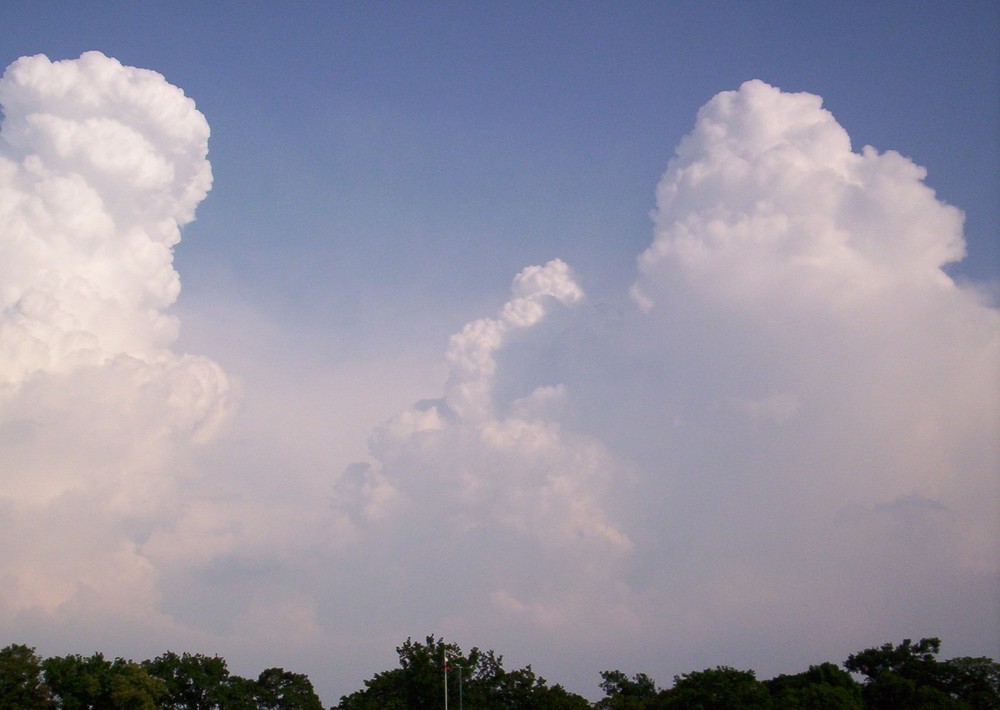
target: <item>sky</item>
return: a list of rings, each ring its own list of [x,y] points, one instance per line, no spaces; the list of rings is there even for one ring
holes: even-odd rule
[[[328,706],[395,662],[395,645],[434,633],[464,647],[490,648],[589,698],[599,697],[599,670],[646,672],[666,687],[674,675],[724,663],[773,677],[890,641],[939,635],[945,656],[998,655],[1000,607],[1000,186],[1000,10],[995,3],[62,3],[7,2],[0,17],[0,499],[0,640],[34,645],[43,656],[94,652],[142,659],[169,650],[220,654],[243,676],[274,665],[308,674]]]

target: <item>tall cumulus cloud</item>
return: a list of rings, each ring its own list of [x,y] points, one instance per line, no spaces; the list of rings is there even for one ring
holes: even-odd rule
[[[254,430],[214,439],[230,408],[227,378],[215,362],[175,351],[178,321],[168,312],[180,289],[170,251],[211,185],[207,124],[190,99],[158,75],[91,52],[72,62],[23,57],[0,79],[0,511],[0,624],[10,634],[119,628],[119,640],[141,631],[158,652],[186,637],[233,657],[281,645],[288,661],[322,684],[330,662],[359,678],[405,636],[437,632],[463,643],[517,650],[550,678],[590,693],[602,668],[643,669],[658,678],[718,663],[755,667],[763,676],[842,656],[873,642],[940,634],[957,653],[992,653],[998,584],[1000,313],[982,294],[949,278],[947,266],[963,257],[962,213],[937,199],[920,167],[898,153],[853,149],[848,135],[815,95],[786,93],[757,80],[718,95],[702,108],[656,189],[653,238],[616,303],[592,303],[584,292],[585,278],[559,259],[522,270],[496,314],[470,322],[446,344],[442,388],[372,431],[368,458],[340,471],[318,460],[286,478],[234,451]]]
[[[155,610],[157,569],[141,549],[151,530],[170,519],[186,468],[189,446],[210,439],[224,418],[228,385],[223,371],[210,359],[173,352],[178,322],[167,311],[179,293],[179,278],[172,265],[172,248],[212,184],[207,159],[208,124],[189,98],[155,72],[127,67],[99,53],[90,51],[76,60],[52,62],[43,55],[22,58],[7,68],[0,82],[3,125],[0,140],[0,504],[4,543],[0,550],[0,617],[28,613],[86,615],[117,608],[124,615]]]
[[[488,629],[515,647],[555,650],[599,639],[648,668],[650,655],[674,672],[690,656],[777,672],[794,666],[805,652],[820,661],[882,638],[935,633],[983,654],[991,650],[997,588],[1000,314],[978,291],[954,283],[944,268],[963,257],[962,213],[937,199],[921,167],[896,152],[853,151],[849,136],[815,95],[785,93],[758,80],[706,103],[657,186],[653,242],[639,257],[629,306],[614,310],[588,303],[565,265],[558,261],[523,272],[499,317],[474,322],[453,338],[446,357],[451,372],[441,399],[422,403],[388,423],[372,440],[372,462],[351,471],[356,511],[380,526],[379,544],[391,559],[437,560],[399,569],[403,586],[452,568],[440,611],[458,629]],[[440,559],[415,554],[418,549],[446,550]],[[534,633],[540,623],[553,640],[549,646]],[[761,667],[762,644],[772,666]]]
[[[654,528],[665,547],[689,525],[700,531],[685,549],[650,554],[663,568],[688,569],[720,609],[719,639],[729,639],[739,619],[766,619],[761,632],[793,639],[796,648],[809,648],[808,634],[817,629],[846,648],[857,637],[937,634],[986,653],[994,650],[997,583],[1000,392],[1000,314],[978,291],[955,284],[944,268],[963,257],[962,213],[937,199],[921,168],[895,151],[852,150],[848,135],[814,95],[784,93],[757,80],[715,97],[699,113],[694,131],[682,141],[657,189],[653,244],[638,258],[639,276],[631,291],[639,310],[629,318],[626,337],[648,374],[636,407],[625,407],[627,418],[657,410],[663,435],[656,441],[630,438],[631,452],[643,458],[649,488],[680,523]]]

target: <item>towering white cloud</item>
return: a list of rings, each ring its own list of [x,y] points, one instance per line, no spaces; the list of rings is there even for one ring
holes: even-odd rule
[[[997,586],[1000,318],[997,309],[944,271],[964,254],[961,212],[937,200],[921,168],[895,152],[853,151],[848,134],[813,95],[785,93],[756,80],[715,97],[701,111],[657,188],[653,242],[639,258],[636,280],[615,304],[591,304],[570,267],[558,259],[522,270],[497,315],[468,323],[445,346],[442,390],[387,420],[369,439],[369,459],[339,471],[323,422],[349,420],[365,396],[354,373],[310,361],[308,402],[277,400],[300,371],[278,378],[222,440],[212,438],[228,411],[228,380],[215,362],[176,351],[177,320],[168,312],[179,287],[170,252],[210,185],[206,122],[189,99],[159,76],[90,52],[74,62],[20,59],[0,79],[4,119],[0,140],[0,628],[11,636],[44,628],[54,639],[116,631],[118,639],[144,633],[153,653],[193,638],[231,657],[270,655],[277,628],[288,653],[314,663],[354,664],[359,644],[375,659],[408,635],[438,632],[462,642],[517,650],[555,679],[585,690],[611,665],[650,671],[662,682],[703,662],[753,666],[763,675],[840,657],[869,643],[936,633],[961,653],[985,653],[992,647]]]
[[[2,267],[4,330],[3,379],[11,383],[36,370],[63,372],[77,364],[96,364],[122,352],[149,359],[170,345],[176,334],[176,322],[163,312],[178,296],[179,282],[169,250],[180,240],[179,227],[193,219],[194,209],[211,187],[211,171],[206,158],[209,127],[190,99],[154,72],[126,67],[93,51],[76,60],[52,63],[44,56],[22,58],[7,70],[0,85],[0,100],[4,108],[3,145],[3,221],[5,257]]]
[[[997,588],[998,491],[1000,400],[1000,315],[976,291],[955,284],[942,267],[963,257],[962,213],[938,200],[924,183],[925,171],[896,152],[852,151],[849,138],[815,95],[787,93],[753,80],[736,91],[719,94],[700,111],[694,131],[682,141],[657,190],[654,241],[639,259],[639,277],[631,292],[641,311],[629,319],[627,339],[642,365],[643,388],[628,420],[634,423],[654,410],[664,423],[656,440],[644,435],[624,437],[646,464],[649,487],[675,519],[654,531],[664,539],[682,537],[686,543],[654,556],[663,567],[690,571],[715,597],[723,585],[744,587],[740,593],[714,601],[727,609],[729,623],[754,616],[788,621],[787,633],[796,638],[818,599],[834,611],[824,632],[833,638],[885,629],[885,634],[940,633],[988,649],[988,610]],[[684,539],[687,525],[695,525],[703,534]],[[720,638],[736,637],[736,631],[719,629]]]
[[[962,213],[936,199],[921,168],[895,152],[853,151],[847,134],[813,94],[789,94],[754,80],[707,103],[658,186],[653,244],[640,256],[631,309],[619,318],[586,306],[560,262],[523,272],[499,318],[473,322],[450,341],[445,396],[398,416],[373,438],[374,466],[353,473],[368,521],[407,521],[388,544],[396,558],[434,543],[415,530],[430,530],[451,559],[474,570],[464,590],[483,602],[461,606],[470,627],[480,617],[508,619],[511,644],[538,645],[533,624],[543,623],[558,645],[600,636],[626,647],[648,648],[662,638],[692,654],[756,666],[760,634],[784,640],[790,664],[814,647],[818,660],[840,650],[885,637],[940,633],[972,648],[988,645],[990,596],[996,592],[1000,315],[974,291],[956,285],[942,268],[963,256]],[[491,531],[483,558],[452,541],[482,527]],[[560,326],[542,319],[553,296],[575,307]],[[430,576],[448,564],[441,560],[424,568]],[[422,575],[418,564],[405,579]]]
[[[958,287],[941,268],[963,255],[962,214],[939,201],[923,182],[924,170],[895,152],[851,151],[848,136],[813,95],[784,93],[761,82],[748,82],[737,92],[723,92],[702,109],[694,132],[685,139],[659,187],[654,242],[640,258],[640,278],[632,292],[647,314],[634,323],[685,338],[686,344],[670,348],[681,353],[684,367],[692,367],[704,402],[754,418],[777,417],[785,426],[814,425],[806,434],[812,459],[806,471],[826,488],[835,479],[844,496],[865,502],[910,493],[938,497],[958,478],[961,489],[990,480],[982,474],[998,457],[988,426],[997,416],[996,378],[1000,352],[999,316],[973,292]],[[975,453],[977,465],[961,474]]]
[[[212,184],[207,154],[208,124],[189,98],[154,72],[130,67],[91,51],[76,60],[52,62],[44,56],[25,57],[10,65],[0,81],[4,121],[0,135],[0,462],[0,506],[4,509],[0,614],[67,611],[85,615],[89,607],[150,610],[155,603],[157,571],[140,547],[149,531],[171,515],[181,477],[192,472],[186,460],[190,444],[210,437],[224,415],[228,384],[222,370],[209,359],[172,352],[178,322],[166,311],[179,294],[179,279],[172,265],[172,248]]]

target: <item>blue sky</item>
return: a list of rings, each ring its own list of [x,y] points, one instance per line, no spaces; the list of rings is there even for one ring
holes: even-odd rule
[[[145,102],[103,98],[95,112],[122,134],[102,148],[86,103],[59,103],[56,65],[37,63],[9,73],[1,158],[14,176],[0,199],[1,298],[0,435],[0,506],[11,513],[0,538],[38,541],[26,550],[2,548],[0,635],[56,653],[150,656],[168,648],[222,653],[244,675],[274,664],[309,673],[329,705],[393,662],[395,644],[430,633],[496,651],[592,698],[602,669],[646,672],[665,685],[676,674],[719,664],[756,668],[761,678],[906,637],[942,636],[946,655],[996,655],[998,396],[1000,234],[1000,8],[994,3],[465,3],[6,3],[0,6],[0,66],[32,54],[73,61],[90,49],[163,77],[137,76],[102,58],[80,59],[82,91],[128,75]],[[211,192],[180,200],[94,167],[139,133],[168,154],[178,183],[204,174],[203,123],[166,85],[182,88],[210,126]],[[158,97],[178,110],[174,133],[145,112]],[[157,174],[164,161],[136,149],[134,176]],[[183,228],[172,258],[162,247],[175,221]],[[179,209],[160,222],[142,216],[176,200]],[[31,182],[47,209],[27,210]],[[51,188],[65,177],[79,193]],[[197,203],[196,221],[176,216]]]
[[[154,68],[194,98],[212,127],[211,157],[217,184],[177,257],[187,293],[201,292],[222,268],[244,296],[287,315],[337,312],[344,299],[384,280],[396,284],[390,295],[375,287],[361,300],[377,308],[431,303],[504,292],[509,275],[524,265],[562,256],[597,288],[618,290],[631,276],[634,256],[648,241],[652,187],[700,106],[716,93],[757,77],[785,90],[817,93],[850,134],[855,145],[898,150],[929,170],[929,185],[966,212],[970,258],[957,270],[978,279],[994,280],[1000,268],[996,135],[1000,113],[996,7],[990,3],[718,3],[267,3],[73,4],[41,10],[30,3],[5,3],[3,60],[40,52],[62,59],[96,48],[130,65]]]

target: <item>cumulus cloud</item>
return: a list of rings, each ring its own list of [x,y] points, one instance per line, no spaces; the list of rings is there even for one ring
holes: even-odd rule
[[[98,52],[89,52],[76,60],[52,62],[44,56],[24,57],[8,67],[0,82],[3,125],[0,134],[0,461],[0,504],[5,508],[1,614],[13,615],[29,611],[87,610],[88,605],[118,609],[155,609],[157,569],[141,548],[150,531],[171,517],[183,476],[193,474],[188,457],[191,445],[211,438],[225,417],[228,385],[222,369],[206,358],[173,352],[178,323],[167,311],[180,290],[170,251],[211,186],[211,171],[206,157],[209,128],[193,102],[156,72],[126,67]]]
[[[533,352],[538,338],[585,299],[565,262],[555,260],[543,266],[527,267],[513,281],[512,296],[495,317],[474,321],[452,337],[445,357],[450,367],[442,399],[423,401],[389,421],[371,437],[372,463],[354,466],[338,487],[337,505],[353,514],[359,546],[368,554],[376,549],[382,584],[404,597],[416,578],[429,585],[432,574],[441,576],[442,589],[434,594],[450,616],[478,615],[491,609],[548,625],[582,621],[576,609],[564,603],[567,591],[593,586],[593,576],[607,582],[606,564],[626,553],[632,545],[626,535],[609,520],[601,500],[611,482],[611,461],[600,441],[563,431],[558,419],[564,406],[564,387],[557,381],[520,382],[520,389],[502,387],[497,378],[500,356],[515,348]]]
[[[722,417],[728,401],[755,418],[769,409],[788,427],[809,427],[795,434],[807,443],[800,470],[827,491],[833,481],[839,496],[861,502],[917,493],[936,498],[970,492],[983,493],[998,455],[989,426],[997,421],[996,375],[1000,354],[998,315],[972,292],[958,287],[941,268],[964,254],[961,212],[939,201],[923,182],[924,170],[893,151],[881,154],[870,147],[852,153],[848,136],[813,95],[784,93],[761,82],[748,82],[737,92],[723,92],[702,109],[694,132],[684,140],[658,188],[654,243],[642,254],[633,295],[645,312],[632,325],[685,339],[672,363],[691,373],[708,417]],[[689,419],[691,407],[677,413]]]
[[[1000,361],[1000,314],[973,291],[955,284],[941,267],[963,257],[962,212],[936,199],[921,168],[896,152],[853,151],[849,137],[815,95],[785,93],[758,80],[710,100],[658,184],[652,245],[639,257],[631,307],[620,311],[590,307],[560,261],[526,270],[515,280],[514,297],[496,318],[473,322],[451,340],[444,396],[404,412],[372,437],[373,464],[354,470],[355,509],[370,522],[387,521],[394,556],[435,545],[472,570],[454,604],[474,618],[508,619],[510,644],[531,647],[538,624],[562,644],[597,634],[647,651],[664,638],[710,660],[759,666],[759,637],[781,638],[791,653],[771,660],[775,673],[813,649],[818,660],[880,638],[935,632],[983,653],[989,649],[997,575],[998,365]],[[476,554],[453,540],[484,532]],[[440,559],[426,573],[449,567]]]
[[[631,666],[660,678],[720,662],[784,673],[888,640],[938,634],[958,653],[988,654],[994,641],[998,564],[1000,317],[996,308],[942,269],[964,255],[961,211],[936,199],[921,168],[897,153],[852,148],[848,135],[815,95],[787,93],[756,80],[720,94],[703,107],[657,187],[652,244],[638,257],[636,278],[615,303],[591,303],[572,268],[559,259],[522,270],[498,312],[462,327],[444,347],[441,390],[394,415],[370,434],[367,458],[343,469],[322,422],[351,422],[373,406],[354,376],[310,361],[306,386],[299,370],[275,376],[219,438],[232,398],[226,376],[213,360],[176,351],[177,321],[169,312],[180,287],[170,251],[211,185],[207,124],[190,99],[158,75],[90,52],[71,62],[28,57],[10,65],[0,85],[0,465],[0,623],[11,633],[144,634],[148,654],[173,646],[264,659],[279,628],[287,664],[314,674],[332,658],[358,677],[374,670],[356,657],[380,658],[404,637],[438,631],[462,643],[516,650],[551,678],[588,693],[602,668]],[[372,365],[371,381],[403,377]],[[275,389],[294,391],[297,402],[279,402]]]
[[[683,140],[658,187],[653,244],[639,257],[639,276],[631,292],[641,311],[628,319],[627,337],[644,369],[642,400],[629,409],[633,423],[654,410],[671,423],[659,439],[630,436],[627,442],[647,466],[647,488],[681,523],[649,530],[668,540],[693,524],[703,533],[674,551],[651,555],[662,568],[690,568],[699,584],[714,589],[740,587],[740,593],[719,603],[735,616],[789,619],[789,633],[805,636],[803,618],[818,598],[836,610],[825,635],[885,628],[898,635],[938,632],[989,650],[989,610],[995,600],[997,573],[998,368],[1000,363],[1000,316],[973,291],[957,286],[941,268],[964,255],[961,211],[936,199],[922,169],[898,153],[851,149],[848,135],[814,95],[784,93],[757,80],[717,96],[700,111],[694,131]]]

